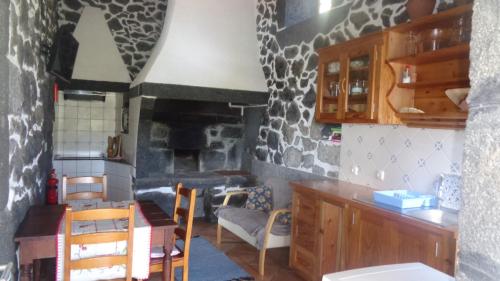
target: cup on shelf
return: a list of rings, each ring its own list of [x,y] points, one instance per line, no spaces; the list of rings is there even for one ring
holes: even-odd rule
[[[362,82],[358,80],[355,80],[357,81],[351,83],[350,88],[350,93],[351,95],[355,95],[362,94],[364,92],[362,84]]]
[[[415,32],[411,31],[408,34],[406,44],[406,51],[407,55],[412,56],[416,55],[418,53],[418,49],[419,37]]]

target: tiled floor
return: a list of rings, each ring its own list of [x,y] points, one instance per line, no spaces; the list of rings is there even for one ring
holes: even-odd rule
[[[267,251],[265,270],[265,275],[262,279],[258,275],[258,250],[248,244],[230,233],[225,230],[222,235],[222,251],[234,261],[242,267],[249,273],[254,276],[256,281],[304,281],[294,273],[288,266],[288,257],[289,249],[285,248],[271,249]],[[193,235],[199,235],[207,239],[215,245],[216,239],[216,224],[211,224],[201,221],[196,221],[194,224]],[[158,275],[149,280],[157,281],[161,280]]]

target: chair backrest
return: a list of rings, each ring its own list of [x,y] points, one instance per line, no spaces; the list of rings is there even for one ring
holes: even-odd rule
[[[134,204],[130,204],[128,209],[117,208],[101,209],[94,209],[78,211],[72,211],[72,207],[66,207],[65,222],[65,243],[64,266],[64,280],[70,281],[70,274],[71,270],[87,269],[105,267],[111,267],[117,265],[126,265],[126,280],[131,281],[132,269],[132,257],[134,220],[134,212],[135,208]],[[71,245],[83,245],[114,242],[127,241],[127,255],[101,255],[97,257],[86,258],[73,261],[71,259]],[[107,220],[124,219],[128,219],[128,227],[127,231],[118,231],[102,232],[86,234],[72,235],[72,223],[75,221],[92,221]]]
[[[97,199],[100,198],[104,201],[108,200],[107,199],[107,175],[102,176],[76,177],[71,177],[63,176],[62,193],[62,200],[64,204],[69,200]],[[102,192],[94,192],[90,191],[69,193],[67,191],[68,186],[76,185],[79,184],[102,184]]]
[[[292,190],[289,185],[289,181],[279,178],[268,178],[264,184],[270,187],[272,191],[273,205],[273,209],[277,209],[288,208],[291,202],[292,198]]]
[[[176,237],[177,237],[184,241],[184,258],[187,262],[189,260],[190,244],[192,233],[192,229],[195,207],[196,193],[196,189],[192,188],[193,189],[184,188],[182,184],[178,183],[176,187],[176,195],[174,209],[174,214],[173,219],[178,225],[174,231]],[[183,196],[186,199],[188,203],[187,209],[182,207],[181,206]],[[184,223],[185,223],[184,227],[180,226],[179,217],[181,217]]]

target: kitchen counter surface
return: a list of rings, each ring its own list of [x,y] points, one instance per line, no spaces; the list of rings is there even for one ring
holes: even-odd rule
[[[56,155],[53,160],[60,161],[75,161],[73,160],[80,161],[100,160],[106,161],[124,164],[131,165],[124,159],[111,159],[101,156],[87,157],[83,156],[64,156]]]
[[[445,231],[453,232],[456,238],[458,231],[458,227],[457,222],[458,218],[458,214],[451,211],[432,208],[422,208],[400,209],[381,204],[375,203],[372,198],[372,194],[374,190],[369,187],[350,183],[339,180],[309,180],[303,181],[290,182],[293,189],[299,189],[303,192],[307,192],[318,193],[321,198],[345,204],[358,205],[376,209],[402,219],[413,220],[417,223],[422,223],[429,224]],[[440,216],[439,221],[434,217]]]

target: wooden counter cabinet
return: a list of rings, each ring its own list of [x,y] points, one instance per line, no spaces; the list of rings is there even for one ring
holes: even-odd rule
[[[328,202],[319,199],[312,193],[293,192],[292,221],[292,229],[290,253],[290,266],[295,269],[300,276],[306,280],[320,280],[323,274],[340,270],[342,266],[342,231],[343,227],[341,225],[344,220],[345,210],[345,205]]]
[[[290,183],[293,189],[292,210],[292,227],[289,265],[305,280],[320,281],[323,274],[357,268],[398,263],[420,262],[450,275],[454,275],[454,268],[456,252],[456,226],[442,227],[359,201],[351,198],[358,196],[371,197],[371,192],[369,188],[340,181],[308,181]]]
[[[394,214],[369,207],[353,204],[348,211],[351,221],[348,227],[346,257],[346,269],[397,263],[420,262],[453,276],[455,257],[455,240],[452,233],[440,231],[439,228],[422,224],[416,224],[411,221]]]

